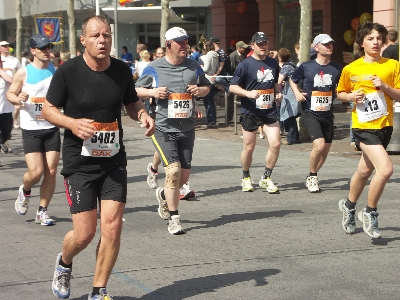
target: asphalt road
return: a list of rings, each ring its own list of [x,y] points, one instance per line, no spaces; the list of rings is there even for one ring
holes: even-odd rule
[[[400,220],[398,201],[399,170],[397,164],[379,203],[379,226],[383,235],[383,239],[371,240],[363,231],[358,221],[356,235],[346,235],[341,226],[341,214],[338,209],[338,200],[347,196],[350,178],[357,165],[357,158],[331,155],[319,174],[322,193],[310,194],[303,184],[308,171],[309,152],[283,147],[272,177],[281,190],[281,194],[271,195],[259,188],[252,193],[242,193],[240,186],[242,173],[239,158],[242,146],[240,142],[213,138],[205,134],[196,138],[191,183],[197,197],[190,201],[181,201],[179,209],[187,234],[179,236],[168,235],[166,221],[158,217],[155,193],[146,183],[146,167],[154,151],[151,143],[134,121],[125,121],[125,139],[128,155],[128,201],[125,211],[121,251],[107,287],[114,299],[337,299],[398,299]],[[4,165],[0,170],[1,185],[0,190],[0,299],[55,299],[50,288],[56,256],[60,251],[63,237],[72,227],[61,174],[57,178],[56,190],[48,212],[58,222],[55,226],[47,227],[34,224],[34,217],[38,204],[39,185],[32,189],[31,207],[25,216],[18,216],[14,209],[14,204],[26,165],[23,156],[20,131],[14,130],[11,142],[13,153],[0,155]],[[100,234],[97,234],[93,242],[74,259],[71,299],[86,299],[91,290],[95,263],[95,249]],[[257,183],[264,170],[264,158],[268,147],[266,142],[260,142],[255,150],[251,172],[253,180]],[[358,210],[365,206],[367,187],[359,202]],[[161,167],[159,184],[163,184],[164,173]]]

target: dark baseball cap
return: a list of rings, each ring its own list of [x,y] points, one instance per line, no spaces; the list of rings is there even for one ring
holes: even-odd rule
[[[254,34],[251,41],[253,43],[259,43],[267,41],[268,42],[269,40],[265,34],[266,33],[260,32],[258,32]]]
[[[30,38],[30,48],[40,48],[50,44],[51,46],[52,44],[48,38],[40,34],[36,34]]]
[[[218,38],[212,37],[210,40],[214,43],[219,44],[220,43],[220,39]]]

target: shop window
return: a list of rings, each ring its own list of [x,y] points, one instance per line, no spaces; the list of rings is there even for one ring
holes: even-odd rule
[[[278,15],[277,30],[277,50],[283,47],[288,49],[292,52],[292,56],[295,60],[296,56],[294,52],[294,45],[299,41],[300,35],[300,5],[299,0],[277,0],[277,11]]]

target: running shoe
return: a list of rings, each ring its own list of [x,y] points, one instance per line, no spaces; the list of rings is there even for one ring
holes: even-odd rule
[[[378,219],[379,213],[378,213],[374,211],[367,213],[365,207],[363,210],[358,213],[358,217],[359,221],[361,221],[363,225],[363,229],[366,234],[372,238],[381,238],[382,235],[378,228]]]
[[[43,208],[41,210],[36,212],[35,223],[40,224],[44,226],[47,226],[54,225],[55,221],[48,216],[47,209]]]
[[[12,151],[12,149],[10,147],[8,142],[6,142],[0,146],[1,152],[5,154],[11,153]]]
[[[62,257],[62,253],[59,253],[56,260],[55,269],[53,278],[52,285],[53,294],[57,297],[59,298],[68,299],[70,294],[70,279],[74,277],[71,274],[72,270],[69,268],[65,268],[60,265],[59,264],[59,260],[60,261]]]
[[[187,181],[180,189],[180,200],[188,200],[195,197],[195,194],[193,190],[191,190],[189,181]]]
[[[155,173],[151,170],[152,164],[153,163],[149,163],[147,167],[148,176],[147,177],[147,182],[150,188],[155,189],[158,187],[158,180],[157,178],[158,174],[156,171]]]
[[[113,300],[113,298],[108,294],[107,293],[106,288],[101,288],[100,290],[100,294],[92,297],[92,296],[90,293],[88,296],[88,300]]]
[[[28,209],[30,196],[26,195],[24,195],[23,190],[23,185],[21,185],[18,192],[18,196],[15,202],[15,208],[16,212],[20,215],[24,215],[27,213]]]
[[[317,176],[307,176],[306,179],[306,186],[311,193],[316,193],[320,192],[319,184]]]
[[[356,209],[348,209],[345,204],[347,200],[348,199],[341,199],[338,204],[339,205],[339,209],[343,214],[342,222],[342,226],[345,232],[349,234],[351,234],[355,233],[355,215]]]
[[[158,211],[159,215],[162,219],[167,220],[169,219],[170,215],[168,208],[167,201],[163,199],[162,198],[161,193],[163,190],[164,189],[160,187],[156,189],[156,197],[159,203]]]
[[[185,232],[182,227],[180,217],[180,215],[172,215],[169,221],[168,228],[168,232],[173,235],[177,235],[184,234]]]
[[[20,125],[19,125],[17,120],[13,120],[13,126],[15,129],[19,129],[20,127]]]
[[[279,193],[279,189],[278,188],[273,182],[270,178],[270,177],[265,178],[263,174],[259,182],[259,186],[262,188],[268,189],[267,190],[270,194]]]
[[[243,178],[242,181],[242,185],[241,183],[242,189],[242,191],[245,192],[253,192],[254,190],[252,183],[253,183],[251,177],[246,177],[248,178]]]
[[[266,137],[264,135],[260,134],[259,137],[260,139],[264,139]]]

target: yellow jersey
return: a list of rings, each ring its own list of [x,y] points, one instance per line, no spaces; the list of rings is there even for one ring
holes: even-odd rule
[[[392,59],[382,58],[377,62],[368,63],[364,61],[364,57],[362,57],[348,65],[343,69],[337,88],[337,93],[343,92],[350,93],[357,90],[363,89],[365,95],[365,99],[364,103],[356,104],[352,111],[352,128],[365,129],[381,129],[387,126],[393,126],[393,101],[387,94],[375,88],[370,77],[375,76],[379,77],[381,81],[394,88],[400,89],[400,65],[398,61]]]

